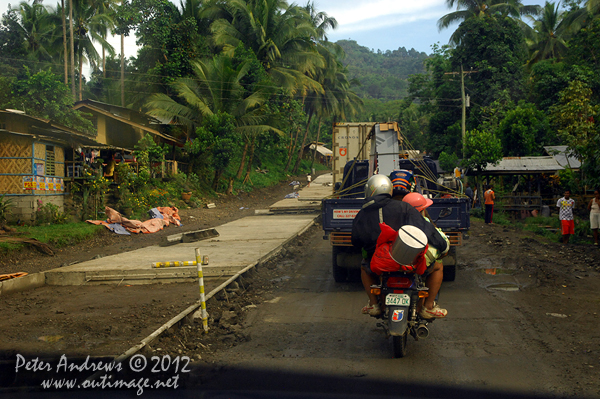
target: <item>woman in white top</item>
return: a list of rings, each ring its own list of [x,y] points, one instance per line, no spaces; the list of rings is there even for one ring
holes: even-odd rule
[[[588,210],[590,210],[590,223],[594,238],[594,245],[598,247],[598,230],[600,227],[600,190],[595,190],[594,194],[594,198],[592,198],[588,205]]]

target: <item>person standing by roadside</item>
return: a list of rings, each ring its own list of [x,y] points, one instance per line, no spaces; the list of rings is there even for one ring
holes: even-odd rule
[[[594,245],[598,247],[598,230],[600,227],[600,192],[597,188],[594,192],[594,198],[592,198],[588,205],[588,209],[590,212],[590,225],[593,233],[594,241]]]
[[[488,185],[486,190],[484,194],[485,202],[485,223],[488,224],[493,224],[492,220],[495,196],[492,185]]]
[[[575,205],[575,201],[570,198],[571,190],[565,190],[563,197],[558,200],[557,205],[559,209],[559,218],[561,222],[562,237],[562,241],[564,244],[568,244],[570,236],[574,234],[574,226],[573,209]]]
[[[469,199],[469,201],[468,210],[472,209],[474,197],[474,193],[470,186],[469,182],[466,182],[465,185],[465,194]]]

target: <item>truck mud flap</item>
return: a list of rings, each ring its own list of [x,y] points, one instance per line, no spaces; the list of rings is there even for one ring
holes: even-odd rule
[[[393,336],[399,336],[404,334],[407,328],[408,323],[409,311],[409,307],[405,306],[387,306],[388,314],[388,318],[389,334]]]

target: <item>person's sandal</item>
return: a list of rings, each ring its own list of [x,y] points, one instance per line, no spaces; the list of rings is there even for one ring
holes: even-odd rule
[[[420,316],[425,319],[439,318],[443,318],[446,317],[447,313],[448,313],[446,309],[443,309],[438,306],[435,302],[434,305],[432,309],[427,309],[424,305],[421,309],[419,313]]]

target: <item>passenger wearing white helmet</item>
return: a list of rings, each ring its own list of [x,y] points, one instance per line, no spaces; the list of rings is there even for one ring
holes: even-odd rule
[[[370,261],[375,251],[378,237],[381,232],[379,224],[385,223],[395,230],[405,225],[412,225],[422,230],[428,238],[429,246],[443,252],[447,251],[448,244],[432,224],[426,221],[417,210],[405,202],[392,200],[392,183],[386,175],[373,175],[367,182],[365,189],[365,202],[353,221],[352,236],[352,245],[363,250],[363,260],[361,270],[361,279],[369,300],[368,304],[362,309],[362,313],[377,317],[381,312],[376,294],[371,293],[370,287],[378,282],[378,276],[370,270]]]

